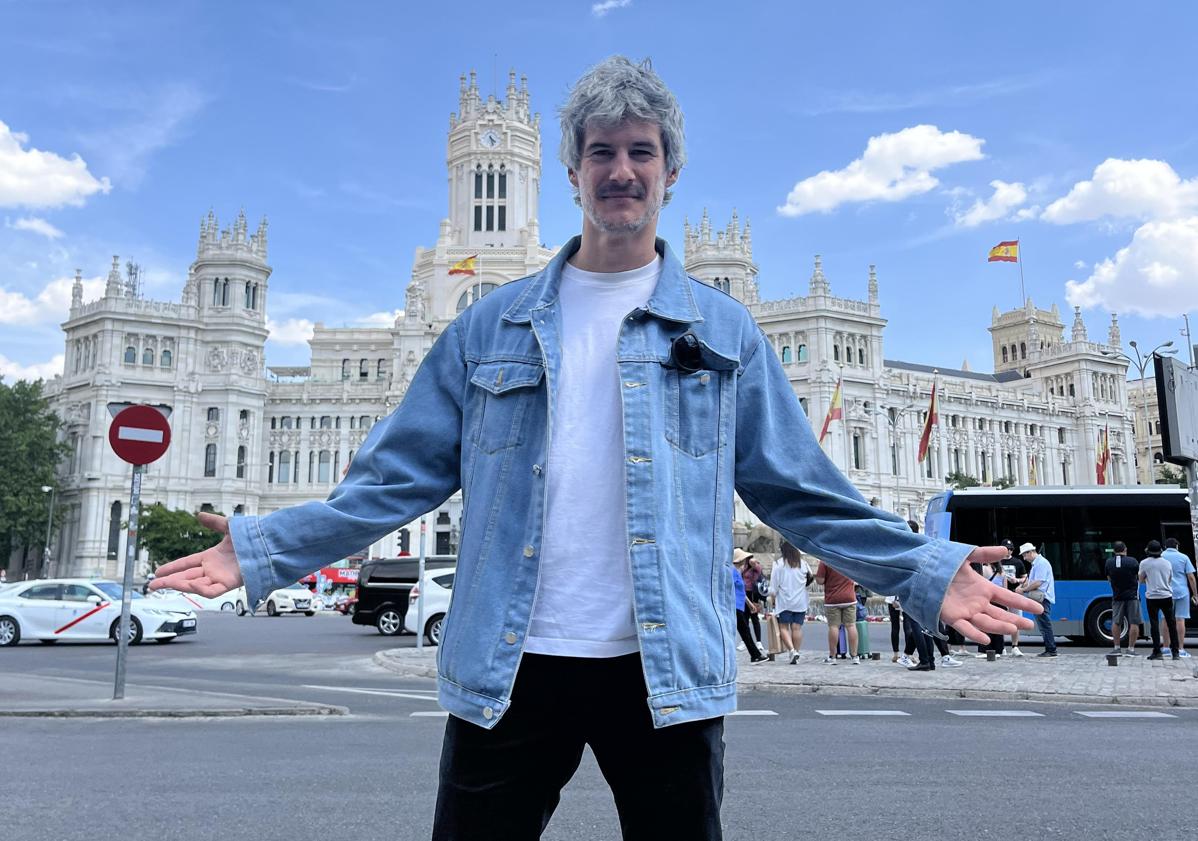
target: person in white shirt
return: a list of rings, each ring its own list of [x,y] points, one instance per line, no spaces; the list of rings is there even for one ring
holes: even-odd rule
[[[769,584],[769,600],[771,609],[775,611],[779,626],[779,634],[782,643],[789,651],[789,661],[792,665],[799,662],[802,642],[802,628],[809,605],[807,588],[815,578],[798,549],[784,540],[781,547],[782,561],[774,563]]]

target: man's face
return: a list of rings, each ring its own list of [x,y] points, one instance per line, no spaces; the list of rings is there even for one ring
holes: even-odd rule
[[[579,170],[568,170],[569,180],[578,190],[582,207],[587,219],[595,228],[606,233],[637,234],[655,220],[663,204],[665,190],[677,180],[677,171],[667,171],[660,128],[652,122],[631,121],[612,127],[588,127],[585,133]]]

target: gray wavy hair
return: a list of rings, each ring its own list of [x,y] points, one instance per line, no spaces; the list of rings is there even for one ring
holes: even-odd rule
[[[658,125],[661,131],[667,171],[679,171],[686,161],[683,115],[675,97],[652,67],[649,59],[636,63],[616,54],[591,67],[575,84],[566,101],[559,110],[561,130],[560,159],[565,166],[577,172],[580,166],[585,132],[588,125],[611,127],[630,120],[644,121]]]

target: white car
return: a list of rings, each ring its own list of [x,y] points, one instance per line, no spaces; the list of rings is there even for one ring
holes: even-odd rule
[[[244,615],[248,610],[246,606],[248,600],[244,586],[216,597],[210,598],[191,593],[186,593],[171,589],[152,591],[147,596],[152,599],[164,599],[177,604],[181,603],[198,612],[207,610],[218,611],[235,612],[239,615]]]
[[[15,645],[23,638],[52,643],[62,640],[117,640],[122,596],[122,586],[114,581],[85,579],[29,580],[0,592],[0,646]],[[129,641],[133,645],[147,638],[165,644],[182,635],[196,633],[197,621],[195,612],[171,601],[149,599],[134,590],[131,595]]]
[[[264,601],[266,611],[268,616],[276,616],[286,613],[303,613],[309,616],[314,615],[316,609],[312,592],[304,585],[297,583],[278,589],[270,593]]]
[[[439,645],[444,621],[449,608],[456,567],[426,571],[423,581],[412,588],[409,598],[409,604],[405,619],[405,630],[416,634],[419,610],[418,602],[422,593],[424,598],[423,616],[424,620],[423,632],[428,642],[433,645]]]

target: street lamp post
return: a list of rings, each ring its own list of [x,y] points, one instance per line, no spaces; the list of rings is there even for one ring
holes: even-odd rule
[[[867,414],[879,416],[886,420],[890,430],[890,438],[892,446],[892,467],[894,471],[894,490],[895,494],[894,509],[894,514],[900,514],[900,482],[899,425],[903,416],[911,409],[915,407],[916,403],[910,403],[896,411],[892,417],[889,410],[881,410],[877,408],[866,409]]]
[[[1153,454],[1152,435],[1148,414],[1148,402],[1145,378],[1146,369],[1157,355],[1173,354],[1177,353],[1177,349],[1173,348],[1174,341],[1170,340],[1159,345],[1146,355],[1142,354],[1136,343],[1133,339],[1128,344],[1135,353],[1135,359],[1120,351],[1101,351],[1104,356],[1123,359],[1130,365],[1135,366],[1140,376],[1141,394],[1147,456],[1145,467],[1146,484],[1155,484],[1155,471],[1153,467]]]
[[[49,577],[51,558],[51,552],[50,545],[52,530],[53,509],[55,490],[54,486],[44,485],[40,488],[44,494],[48,494],[47,526],[45,542],[43,548],[43,575]]]

